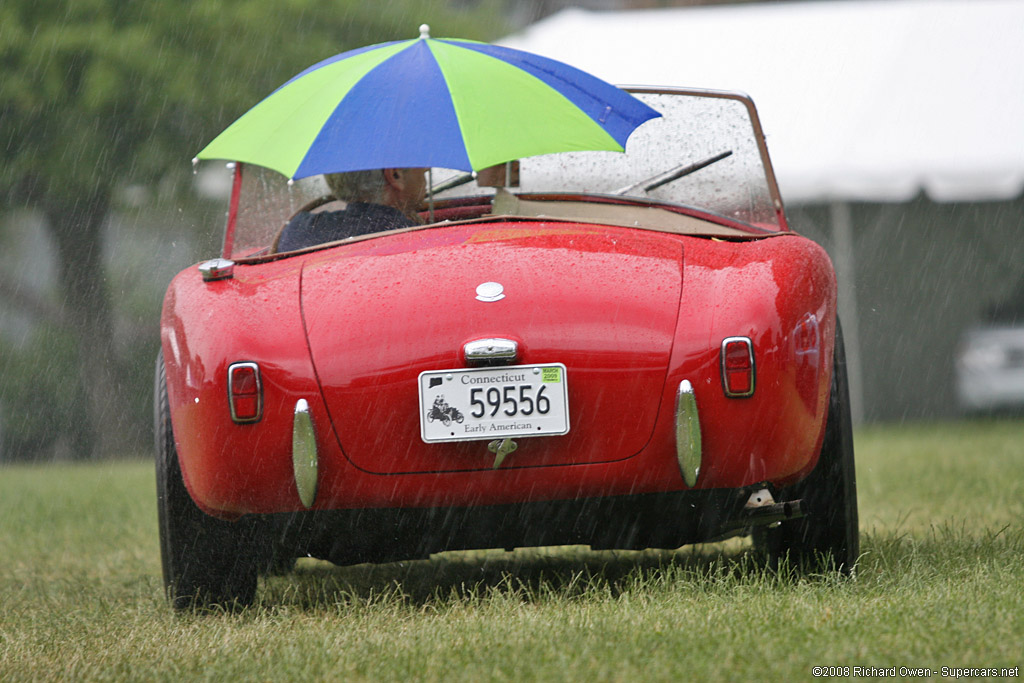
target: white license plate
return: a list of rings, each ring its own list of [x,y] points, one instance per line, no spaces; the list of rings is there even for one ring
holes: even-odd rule
[[[424,443],[567,434],[569,428],[566,368],[562,363],[450,370],[422,372],[419,376],[419,388],[421,435]]]

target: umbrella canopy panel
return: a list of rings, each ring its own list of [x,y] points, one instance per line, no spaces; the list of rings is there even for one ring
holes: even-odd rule
[[[336,55],[313,66],[291,79],[235,122],[203,150],[197,157],[237,160],[264,166],[296,179],[323,173],[390,167],[440,167],[471,171],[523,157],[563,151],[602,150],[621,151],[634,128],[660,114],[623,91],[567,64],[517,50],[469,41],[421,38],[416,40],[380,44]]]

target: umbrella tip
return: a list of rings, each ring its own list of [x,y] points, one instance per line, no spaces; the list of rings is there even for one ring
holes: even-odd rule
[[[429,32],[430,28],[428,24],[421,24],[419,28],[420,34],[420,38],[423,39],[430,38]]]

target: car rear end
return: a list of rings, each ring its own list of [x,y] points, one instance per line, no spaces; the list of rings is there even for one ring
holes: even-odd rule
[[[791,234],[727,242],[608,226],[518,221],[469,225],[390,236],[267,264],[236,267],[233,279],[204,283],[197,273],[185,273],[174,283],[165,313],[164,339],[181,459],[194,494],[210,511],[225,515],[339,508],[459,506],[714,488],[741,488],[764,481],[787,482],[813,466],[828,397],[835,288],[827,258],[815,244]],[[296,483],[311,466],[317,474],[303,491]],[[302,448],[307,419],[312,426],[313,450]],[[504,357],[490,356],[487,346],[510,345]],[[501,287],[500,296],[477,293],[487,283]],[[198,300],[206,292],[201,312],[179,304]],[[687,429],[700,435],[700,445],[689,444]]]
[[[570,154],[521,160],[519,193],[478,185],[466,196],[433,196],[421,225],[280,254],[273,249],[283,221],[324,190],[314,183],[280,184],[249,167],[236,166],[223,257],[180,273],[168,289],[162,320],[161,398],[165,477],[180,477],[193,503],[212,519],[235,520],[247,534],[286,559],[307,554],[341,563],[423,557],[440,550],[582,543],[598,548],[677,547],[787,521],[772,548],[844,553],[843,566],[851,567],[857,548],[852,451],[837,335],[835,275],[824,249],[788,229],[753,105],[743,95],[652,90],[640,94],[665,115],[635,132],[627,154]],[[815,522],[796,527],[808,509],[815,509]],[[230,552],[253,555],[248,540]]]

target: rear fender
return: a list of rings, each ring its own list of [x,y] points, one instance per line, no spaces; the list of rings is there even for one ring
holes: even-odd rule
[[[822,248],[806,238],[791,234],[756,241],[728,243],[708,240],[687,240],[684,288],[670,372],[662,405],[673,405],[680,381],[691,380],[700,414],[703,457],[697,488],[736,488],[764,481],[787,483],[813,468],[821,442],[827,412],[836,311],[836,281],[830,260]],[[751,338],[755,354],[756,380],[754,395],[743,399],[725,396],[720,366],[722,341],[735,335]]]
[[[161,324],[161,342],[167,370],[167,388],[173,428],[184,480],[196,504],[208,513],[223,516],[266,510],[302,509],[294,484],[291,443],[294,408],[298,399],[305,398],[321,416],[324,412],[303,332],[298,296],[300,261],[283,261],[254,268],[235,265],[234,277],[205,283],[195,267],[180,273],[170,285],[164,301]],[[237,424],[232,420],[228,399],[227,374],[230,363],[252,361],[259,363],[264,396],[262,418],[253,424]]]

